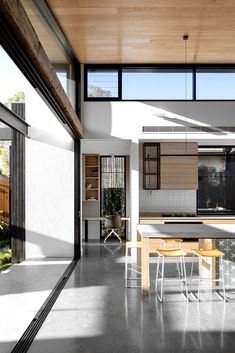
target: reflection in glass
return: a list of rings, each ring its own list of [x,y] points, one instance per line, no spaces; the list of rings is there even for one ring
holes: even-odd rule
[[[88,84],[87,87],[88,93],[87,91],[87,96],[90,97],[107,97],[105,98],[112,97],[117,98],[118,96],[118,70],[113,70],[103,69],[105,70],[97,69],[91,69],[93,70],[88,70],[87,77]]]
[[[198,200],[198,212],[201,213],[231,214],[235,214],[235,199],[234,195],[235,185],[235,149],[231,147],[225,147],[220,151],[214,150],[204,152],[199,150],[199,166],[198,171],[199,177]]]

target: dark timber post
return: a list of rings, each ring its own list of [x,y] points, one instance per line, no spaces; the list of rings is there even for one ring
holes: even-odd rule
[[[25,137],[18,132],[12,129],[12,135],[11,156],[10,165],[11,171],[10,175],[11,185],[11,195],[10,199],[11,205],[11,237],[12,259],[12,263],[19,263],[25,259]],[[25,103],[12,103],[11,106],[12,111],[25,120]]]

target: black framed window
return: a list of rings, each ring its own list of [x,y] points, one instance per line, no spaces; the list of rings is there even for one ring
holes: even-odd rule
[[[200,68],[202,69],[197,69],[196,74],[196,100],[235,100],[235,69],[224,69],[220,68],[216,69]]]
[[[123,68],[122,73],[122,98],[125,100],[185,100],[183,99],[192,100],[193,96],[193,74],[192,69],[186,69],[142,68],[135,69],[133,68]]]
[[[141,64],[137,66],[133,64],[86,64],[84,67],[84,101],[90,101],[94,100],[99,101],[149,101],[215,101],[235,101],[235,65],[213,64],[209,65],[199,64],[195,65],[191,64],[178,64],[174,65],[170,64]]]

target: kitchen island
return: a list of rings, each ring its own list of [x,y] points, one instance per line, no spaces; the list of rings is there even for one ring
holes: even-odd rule
[[[144,295],[148,295],[150,287],[149,268],[149,257],[151,252],[153,252],[154,244],[157,244],[155,249],[159,248],[159,239],[176,238],[181,238],[186,240],[197,239],[200,249],[210,250],[215,248],[215,239],[235,239],[235,224],[222,223],[218,224],[204,224],[200,223],[190,224],[184,223],[186,224],[139,224],[137,227],[137,240],[142,242],[141,256],[137,258],[140,266],[141,264],[142,270],[141,286]],[[212,270],[213,264],[211,264],[210,273]]]

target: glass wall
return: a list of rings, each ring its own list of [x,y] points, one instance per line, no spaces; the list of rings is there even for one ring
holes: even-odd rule
[[[32,0],[22,0],[22,4],[28,16],[47,55],[55,70],[64,90],[70,100],[73,107],[75,107],[75,89],[76,89],[74,73],[74,69],[70,59],[66,54],[51,29],[43,18],[34,4]]]

